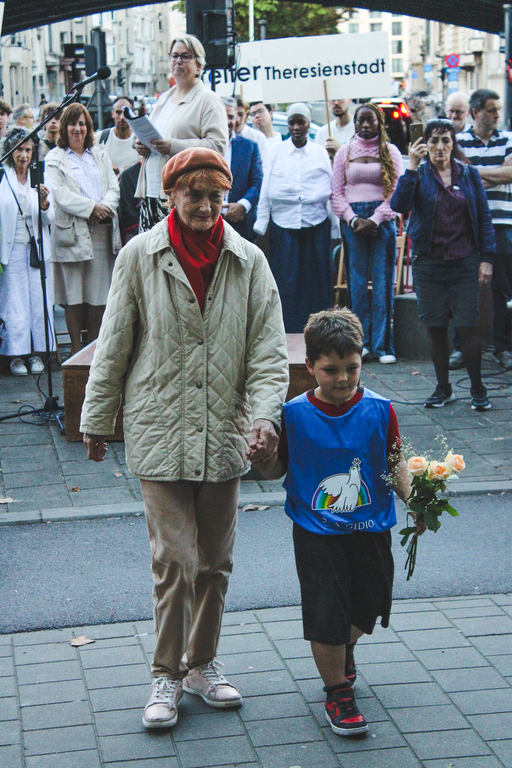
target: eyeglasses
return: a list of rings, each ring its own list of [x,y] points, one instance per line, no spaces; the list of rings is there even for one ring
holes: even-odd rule
[[[189,53],[180,53],[182,54],[175,53],[171,53],[170,52],[169,57],[171,61],[176,62],[180,60],[185,63],[186,63],[190,62],[193,58],[197,58],[195,56]]]
[[[259,116],[264,114],[268,111],[266,109],[262,108],[259,109],[251,112],[250,111],[250,116],[253,117]]]
[[[461,117],[465,114],[465,110],[459,110],[451,109],[446,111],[448,112],[446,113],[453,115],[454,115],[457,117]]]

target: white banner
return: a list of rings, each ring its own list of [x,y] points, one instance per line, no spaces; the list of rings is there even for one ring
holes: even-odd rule
[[[323,80],[327,80],[328,98],[355,98],[386,97],[390,95],[391,77],[389,66],[389,46],[387,33],[350,34],[277,39],[240,44],[240,62],[237,70],[218,69],[214,71],[217,92],[223,97],[242,92],[246,101],[262,100],[266,103],[320,100],[324,98]],[[211,70],[203,74],[203,81],[208,85],[211,81]]]

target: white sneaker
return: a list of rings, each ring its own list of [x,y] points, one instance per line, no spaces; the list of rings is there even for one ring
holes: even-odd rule
[[[26,376],[28,373],[27,368],[25,364],[21,358],[14,358],[10,364],[10,371],[13,376]]]
[[[364,346],[361,355],[362,359],[363,358],[369,354],[369,349],[365,347]]]
[[[41,374],[44,370],[44,364],[39,356],[33,356],[29,358],[30,374]]]
[[[222,664],[215,659],[207,664],[192,669],[183,682],[183,688],[185,692],[199,696],[209,705],[216,708],[223,708],[236,707],[242,705],[242,696],[234,686],[224,677],[220,671]]]
[[[144,727],[149,729],[166,728],[174,726],[178,719],[178,706],[183,696],[183,685],[182,681],[167,677],[159,677],[154,680],[152,688],[152,694],[145,708],[142,720]]]
[[[383,355],[379,357],[379,362],[384,365],[396,363],[396,359],[395,355],[387,354],[389,355]]]

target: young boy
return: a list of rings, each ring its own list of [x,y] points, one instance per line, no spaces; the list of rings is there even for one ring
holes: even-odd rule
[[[270,480],[287,473],[284,485],[287,491],[285,510],[294,523],[293,532],[296,562],[301,589],[304,637],[310,641],[316,665],[324,683],[326,717],[333,731],[342,737],[368,732],[368,727],[354,700],[356,673],[353,651],[357,639],[365,633],[372,634],[378,615],[384,628],[388,626],[392,599],[393,565],[390,529],[397,523],[392,490],[386,479],[388,473],[393,487],[402,499],[408,499],[411,489],[405,462],[400,452],[400,440],[395,413],[389,401],[359,384],[364,334],[358,318],[347,309],[335,309],[312,314],[305,328],[307,369],[316,379],[317,387],[285,404],[283,412],[283,428],[278,451],[267,461],[259,460],[257,448],[249,452],[249,459]],[[418,525],[418,535],[425,529]]]

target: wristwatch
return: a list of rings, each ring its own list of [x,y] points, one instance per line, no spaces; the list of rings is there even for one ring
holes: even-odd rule
[[[349,223],[350,228],[354,230],[356,225],[359,220],[360,217],[355,215]]]

